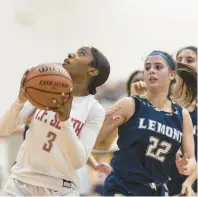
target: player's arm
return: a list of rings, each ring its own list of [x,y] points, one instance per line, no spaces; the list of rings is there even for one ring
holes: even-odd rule
[[[193,173],[187,177],[187,178],[184,183],[184,184],[189,185],[191,186],[195,181],[198,177],[197,170],[193,171]],[[198,170],[198,166],[197,164],[197,168]]]
[[[98,165],[98,163],[92,155],[90,153],[89,159],[88,157],[87,165],[88,165],[93,169],[95,170]]]
[[[13,133],[19,126],[23,125],[30,115],[34,112],[35,108],[28,102],[26,102],[26,104],[20,102],[18,98],[12,105],[8,111],[5,114],[0,121],[0,136],[7,136]]]
[[[135,99],[133,98],[127,97],[125,98],[124,98],[115,103],[111,109],[106,113],[105,119],[101,130],[98,137],[97,138],[97,143],[100,143],[109,137],[112,133],[112,132],[116,131],[117,128],[130,119],[133,115],[135,111]]]
[[[196,161],[194,151],[195,153],[195,148],[193,134],[193,126],[191,118],[188,111],[187,110],[183,108],[183,113],[182,111],[183,117],[183,127],[182,144],[182,149],[183,155],[186,154],[188,158],[188,163],[186,167],[184,168],[188,169],[186,171],[186,175],[190,175],[195,169],[196,171]]]
[[[83,167],[86,164],[94,145],[99,132],[102,126],[105,116],[105,112],[101,105],[98,103],[94,105],[90,111],[87,119],[84,125],[78,138],[73,128],[73,125],[70,118],[66,121],[64,122],[60,122],[61,126],[61,132],[66,137],[63,137],[63,145],[66,153],[70,159],[71,162],[76,169]]]
[[[106,150],[110,149],[115,140],[117,139],[118,135],[118,129],[116,129],[107,137],[109,138],[103,139],[105,140],[99,142],[99,140],[101,139],[97,138],[94,148],[94,150]]]
[[[106,163],[102,162],[104,163],[101,163],[97,162],[93,156],[91,154],[87,162],[87,166],[88,165],[94,170],[98,172],[103,173],[107,175],[111,172],[112,169],[111,166]]]
[[[196,196],[196,195],[192,189],[192,186],[194,182],[197,178],[197,170],[194,170],[192,174],[188,176],[182,185],[182,187],[181,194],[184,195],[186,194],[186,196]]]
[[[8,111],[7,111],[3,117],[0,122],[0,136],[7,136],[14,132],[15,129],[25,123],[25,122],[31,114],[35,111],[35,107],[33,107],[29,102],[25,102],[27,101],[27,99],[24,92],[24,85],[26,78],[26,77],[29,72],[27,69],[23,76],[21,81],[20,90],[18,96],[16,100],[12,105]]]

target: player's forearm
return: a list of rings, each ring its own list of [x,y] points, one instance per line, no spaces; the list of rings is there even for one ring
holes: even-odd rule
[[[182,110],[183,116],[183,123],[182,140],[182,148],[183,156],[186,152],[188,158],[193,158],[195,161],[195,147],[193,133],[193,127],[191,118],[188,111],[187,110],[183,108],[183,112]]]
[[[61,126],[61,132],[63,132],[63,136],[64,136],[63,140],[63,144],[65,151],[69,158],[70,158],[71,162],[76,169],[83,167],[86,163],[88,159],[88,154],[86,149],[82,143],[81,143],[76,134],[73,128],[72,122],[69,118],[68,120],[64,122],[60,122]]]
[[[2,118],[0,122],[0,136],[7,136],[14,132],[15,128],[16,128],[20,121],[19,119],[19,115],[24,105],[25,104],[19,103],[21,102],[17,99],[12,105],[11,107],[5,114]]]
[[[95,170],[96,166],[97,168],[98,163],[92,155],[90,155],[89,159],[88,157],[87,165],[88,165]]]
[[[99,144],[103,142],[111,135],[112,135],[112,134],[117,128],[113,125],[109,125],[105,124],[105,121],[100,132],[98,136],[96,141],[98,145]]]
[[[184,183],[186,183],[190,185],[192,185],[197,178],[197,170],[194,170],[192,174],[187,177]],[[198,166],[197,165],[197,167],[198,167]]]

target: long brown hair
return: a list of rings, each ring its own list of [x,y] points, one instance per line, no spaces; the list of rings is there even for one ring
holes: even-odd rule
[[[180,85],[181,95],[177,95],[177,99],[178,98],[182,96],[182,94],[185,94],[185,97],[183,101],[182,102],[185,107],[189,107],[192,103],[194,101],[197,99],[197,73],[194,67],[190,66],[189,65],[178,62],[177,61],[176,67],[177,65],[177,69],[176,71],[178,76],[182,78],[183,82],[181,86]],[[184,92],[183,92],[184,88],[185,87],[186,87],[186,91]]]

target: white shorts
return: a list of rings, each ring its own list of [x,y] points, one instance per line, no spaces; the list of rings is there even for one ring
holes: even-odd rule
[[[79,196],[79,194],[76,188],[70,187],[72,188],[66,188],[64,187],[62,188],[58,191],[51,189],[35,186],[31,185],[10,177],[2,192],[0,192],[0,196]]]

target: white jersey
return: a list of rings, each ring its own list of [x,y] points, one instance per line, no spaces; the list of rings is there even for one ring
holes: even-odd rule
[[[90,154],[103,123],[105,112],[101,105],[95,100],[93,95],[89,95],[82,97],[74,97],[70,114],[70,120],[73,124],[73,128],[68,132],[64,130],[55,113],[50,111],[46,111],[37,109],[34,114],[30,124],[30,128],[27,132],[26,138],[20,147],[17,157],[17,162],[13,167],[11,171],[12,173],[12,177],[29,184],[56,190],[63,186],[63,179],[71,181],[79,188],[79,182],[76,169],[83,166],[76,167],[74,163],[76,157],[77,160],[81,159],[75,152],[73,146],[78,143],[81,145],[86,152],[86,161],[82,161],[84,166]],[[32,108],[25,106],[22,111],[29,110],[28,114],[32,113]],[[80,140],[71,142],[77,133]],[[72,133],[76,134],[68,142],[68,136]]]

